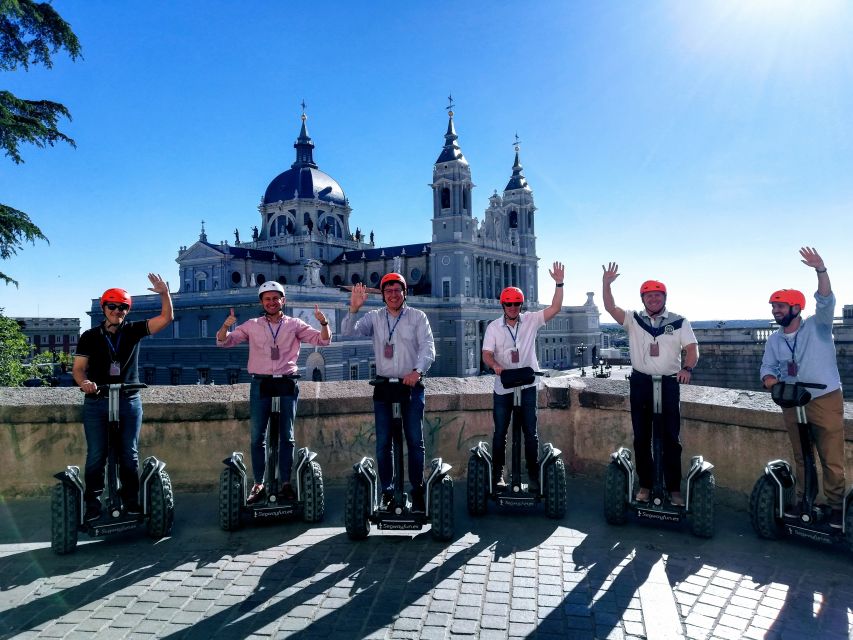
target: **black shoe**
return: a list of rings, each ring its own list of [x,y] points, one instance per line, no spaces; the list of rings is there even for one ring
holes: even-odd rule
[[[829,518],[829,526],[834,529],[843,529],[842,520],[842,510],[837,508],[833,508],[831,514]]]
[[[142,515],[142,507],[137,503],[131,503],[125,505],[125,511],[128,516],[138,516]]]
[[[425,509],[424,488],[422,487],[417,489],[413,489],[412,494],[412,511],[415,512],[425,513]]]
[[[102,506],[100,502],[94,502],[87,505],[84,517],[85,522],[91,522],[100,519],[102,512]]]
[[[279,500],[283,502],[292,502],[297,500],[297,496],[295,492],[291,483],[285,483],[282,487],[281,491],[278,494]]]
[[[246,502],[248,505],[252,505],[260,501],[265,497],[266,493],[265,489],[263,484],[255,484],[252,489],[248,498]]]

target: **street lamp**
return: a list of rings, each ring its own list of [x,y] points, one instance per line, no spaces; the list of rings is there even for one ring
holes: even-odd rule
[[[581,377],[585,377],[586,373],[585,372],[585,360],[584,356],[586,351],[588,348],[582,341],[576,348],[577,355],[580,356],[581,362]]]

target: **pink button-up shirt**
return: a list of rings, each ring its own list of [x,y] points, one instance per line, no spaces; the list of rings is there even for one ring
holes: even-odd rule
[[[265,317],[253,318],[237,326],[229,333],[224,341],[217,340],[217,346],[226,348],[233,347],[244,342],[249,341],[249,353],[247,369],[250,374],[269,375],[293,375],[297,373],[297,361],[299,356],[301,343],[323,346],[330,344],[330,340],[321,338],[321,332],[300,319],[284,316],[280,323],[270,322]],[[271,358],[273,344],[278,347],[279,356],[276,361]]]

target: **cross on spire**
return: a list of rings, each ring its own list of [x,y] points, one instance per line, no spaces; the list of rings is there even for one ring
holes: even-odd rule
[[[453,109],[455,106],[454,101],[453,103],[452,92],[448,97],[448,105],[446,108],[450,117],[453,117]]]
[[[518,135],[517,131],[516,130],[514,145],[515,151],[519,151],[521,141]]]

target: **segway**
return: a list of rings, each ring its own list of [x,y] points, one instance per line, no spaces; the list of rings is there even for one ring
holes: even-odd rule
[[[567,501],[566,494],[566,473],[560,450],[549,443],[544,444],[538,463],[538,490],[531,490],[530,485],[521,481],[521,439],[524,416],[522,408],[522,387],[534,383],[536,375],[544,375],[528,367],[513,369],[504,369],[500,375],[502,385],[507,389],[513,389],[513,406],[511,414],[512,438],[512,468],[509,486],[494,486],[492,457],[488,443],[482,441],[470,450],[471,454],[468,465],[467,490],[468,512],[475,517],[487,513],[489,498],[502,507],[532,507],[543,502],[545,513],[549,518],[559,519],[565,515]]]
[[[817,505],[818,482],[812,434],[805,407],[812,398],[808,389],[824,389],[827,385],[801,382],[778,382],[771,389],[771,397],[776,404],[783,408],[794,408],[796,412],[798,429],[804,464],[803,495],[797,510],[793,510],[793,515],[785,516],[785,510],[795,505],[796,487],[797,482],[792,465],[786,461],[779,459],[768,462],[763,473],[756,482],[751,493],[749,503],[751,524],[760,538],[775,539],[788,535],[827,544],[846,543],[849,549],[853,552],[853,486],[849,489],[844,498],[841,529],[835,529],[829,525],[831,510],[827,505]]]
[[[660,522],[678,523],[689,517],[691,532],[698,537],[709,538],[713,536],[715,527],[715,477],[712,471],[714,466],[699,455],[692,457],[686,480],[685,505],[672,505],[670,494],[665,490],[662,455],[662,376],[653,374],[653,409],[652,450],[654,479],[648,502],[638,501],[635,496],[636,479],[631,451],[623,446],[611,455],[611,460],[606,469],[604,495],[604,513],[606,521],[613,526],[626,524],[629,512],[633,512],[639,519]]]
[[[350,539],[359,540],[368,537],[372,523],[380,530],[401,531],[418,531],[429,523],[433,538],[440,541],[448,541],[453,537],[454,519],[453,481],[448,473],[452,467],[440,458],[434,458],[429,468],[429,474],[424,487],[425,512],[413,511],[411,497],[404,490],[403,435],[402,402],[410,397],[411,389],[398,378],[377,377],[369,383],[377,389],[377,394],[391,402],[392,414],[391,427],[394,482],[393,499],[383,503],[378,470],[373,458],[363,457],[354,467],[347,484],[345,511],[345,529]]]
[[[139,503],[142,513],[132,515],[126,511],[119,494],[119,439],[120,422],[119,415],[120,393],[144,389],[147,385],[139,383],[98,385],[97,394],[108,396],[108,407],[106,485],[106,508],[97,520],[85,521],[84,483],[78,466],[70,466],[54,476],[59,481],[53,488],[51,499],[51,546],[54,552],[61,555],[74,551],[81,531],[97,538],[146,526],[148,535],[155,540],[165,537],[171,532],[174,516],[174,500],[170,478],[165,471],[166,463],[151,455],[143,461],[141,470]]]
[[[242,452],[235,452],[223,461],[225,467],[220,474],[219,491],[220,527],[226,531],[235,531],[241,527],[244,515],[254,523],[293,519],[300,517],[306,522],[313,523],[321,521],[325,512],[323,476],[321,466],[315,459],[317,454],[306,447],[297,449],[294,464],[296,500],[286,501],[278,494],[284,481],[279,476],[279,449],[281,396],[293,396],[298,375],[275,375],[260,379],[259,390],[261,397],[271,398],[271,411],[266,432],[266,469],[263,481],[266,497],[250,505],[246,503],[249,495],[250,477]]]

